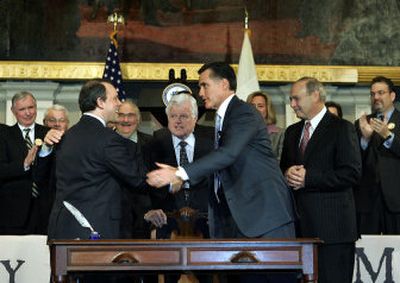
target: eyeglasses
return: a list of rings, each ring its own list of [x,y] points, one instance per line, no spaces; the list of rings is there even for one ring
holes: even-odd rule
[[[381,96],[382,96],[387,93],[389,93],[389,91],[381,90],[380,90],[376,92],[372,92],[371,90],[370,95],[372,97],[376,95]]]
[[[45,120],[49,123],[66,123],[69,121],[66,119],[62,118],[58,119],[54,118],[48,118]]]
[[[132,119],[136,117],[137,116],[136,113],[122,113],[118,112],[117,114],[118,118],[125,118]]]

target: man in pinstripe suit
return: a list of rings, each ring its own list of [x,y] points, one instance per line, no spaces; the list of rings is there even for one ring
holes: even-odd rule
[[[281,161],[281,168],[285,175],[287,182],[294,189],[299,216],[298,237],[317,237],[325,242],[318,249],[319,269],[319,283],[331,282],[351,283],[354,263],[354,252],[357,235],[355,207],[352,188],[357,182],[361,174],[361,162],[357,137],[354,126],[349,122],[338,118],[329,112],[324,105],[325,91],[321,83],[313,78],[305,77],[295,82],[292,87],[290,95],[290,104],[301,121],[291,126],[286,130]]]

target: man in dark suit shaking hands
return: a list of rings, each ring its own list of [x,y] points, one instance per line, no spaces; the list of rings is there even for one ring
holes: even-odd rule
[[[87,219],[96,231],[100,233],[101,238],[110,239],[120,238],[121,205],[122,187],[137,188],[142,179],[139,173],[135,155],[136,151],[130,141],[106,127],[107,121],[111,120],[120,105],[116,90],[109,82],[93,80],[84,84],[79,95],[79,105],[83,115],[78,123],[66,132],[61,142],[56,149],[56,183],[57,189],[55,203],[52,210],[49,223],[49,239],[72,239],[76,238],[87,239],[90,233],[89,229],[82,227],[70,212],[63,206],[63,201],[67,201],[77,208]]]
[[[210,199],[209,223],[211,237],[220,238],[283,237],[294,237],[293,212],[291,195],[271,149],[270,143],[263,119],[252,105],[245,103],[235,96],[236,84],[236,77],[234,71],[227,63],[219,62],[204,64],[198,72],[200,76],[199,81],[200,95],[204,102],[207,109],[216,109],[216,143],[213,151],[189,164],[177,168],[160,164],[161,169],[156,170],[148,174],[148,181],[152,186],[160,187],[169,183],[177,184],[187,180],[194,185],[205,176],[214,175],[212,193]]]
[[[355,242],[357,238],[355,207],[352,189],[360,177],[361,171],[361,165],[360,154],[355,129],[351,123],[335,116],[328,111],[324,105],[325,91],[321,83],[313,78],[305,77],[295,82],[292,86],[290,96],[290,104],[297,116],[301,121],[287,128],[285,136],[281,162],[281,167],[286,177],[288,184],[294,189],[299,217],[298,237],[318,237],[325,242],[319,246],[318,255],[318,265],[319,275],[318,282],[332,282],[351,283],[354,261]]]

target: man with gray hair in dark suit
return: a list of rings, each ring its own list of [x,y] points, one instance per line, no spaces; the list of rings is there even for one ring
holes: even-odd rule
[[[33,182],[32,173],[32,165],[35,159],[38,147],[35,143],[35,139],[43,139],[48,129],[41,125],[35,123],[37,112],[37,107],[36,100],[32,93],[25,91],[17,93],[13,96],[11,110],[18,122],[14,125],[3,129],[0,135],[0,182],[2,185],[0,192],[0,234],[15,234],[19,235],[28,234],[36,234],[42,231],[37,230],[38,218],[36,207],[40,197],[40,188]]]
[[[299,216],[298,237],[319,238],[324,241],[318,248],[318,282],[325,283],[351,283],[354,263],[355,242],[357,238],[357,232],[355,206],[353,194],[353,187],[361,176],[361,161],[355,128],[351,123],[330,113],[325,106],[325,90],[323,86],[316,78],[304,77],[295,82],[292,86],[290,94],[290,104],[300,121],[288,127],[285,133],[284,144],[280,164],[288,183],[294,191]]]

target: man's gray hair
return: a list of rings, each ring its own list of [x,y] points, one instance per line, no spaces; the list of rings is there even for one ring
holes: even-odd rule
[[[47,108],[44,114],[44,119],[46,119],[50,111],[54,110],[55,111],[60,111],[64,112],[65,117],[66,117],[68,121],[69,119],[69,114],[67,108],[66,109],[63,105],[57,104],[52,105],[51,107]]]
[[[179,106],[183,104],[184,103],[189,102],[191,106],[192,117],[197,119],[198,115],[198,108],[196,100],[194,97],[186,93],[180,93],[182,94],[177,94],[172,96],[166,108],[166,112],[167,116],[169,115],[170,111],[173,106]]]
[[[16,102],[29,96],[34,100],[36,106],[36,99],[31,92],[26,91],[22,91],[17,93],[12,97],[12,109],[15,106]]]
[[[317,79],[313,77],[303,77],[296,81],[297,82],[306,81],[306,90],[308,95],[309,95],[315,91],[318,91],[320,94],[320,99],[325,102],[326,98],[326,91],[322,83]]]
[[[137,105],[132,99],[129,98],[124,101],[120,103],[122,104],[120,105],[126,104],[130,105],[133,108],[138,120],[138,126],[141,122],[141,113],[139,107]]]

